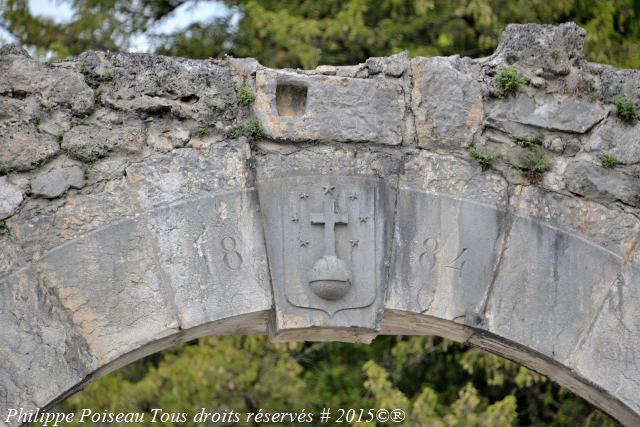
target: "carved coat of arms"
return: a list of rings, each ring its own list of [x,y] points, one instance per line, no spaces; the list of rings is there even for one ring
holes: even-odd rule
[[[303,317],[299,312],[314,312],[305,316],[310,320],[308,326],[357,326],[374,328],[376,313],[361,314],[351,313],[356,310],[369,308],[382,300],[383,252],[381,245],[384,226],[382,218],[378,218],[379,206],[385,203],[379,183],[375,178],[310,176],[275,179],[260,190],[260,194],[270,259],[277,313],[282,316]],[[319,313],[324,313],[324,320],[318,318]]]

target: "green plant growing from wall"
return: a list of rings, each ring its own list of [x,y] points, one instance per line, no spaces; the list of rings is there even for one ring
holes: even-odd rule
[[[235,125],[228,130],[227,135],[229,138],[236,139],[240,137],[242,134],[242,130],[243,132],[242,126],[238,124],[239,125]]]
[[[613,155],[609,154],[604,154],[600,156],[600,159],[602,167],[607,168],[612,168],[618,165],[619,163],[618,159]]]
[[[243,135],[247,137],[252,140],[264,136],[264,129],[262,125],[258,119],[253,117],[243,123],[235,125],[228,130],[227,135],[229,138],[236,139]]]
[[[632,122],[636,120],[640,119],[640,112],[636,107],[633,101],[627,98],[619,98],[615,100],[616,111],[615,112],[619,119],[626,122]]]
[[[79,66],[81,75],[82,74],[83,74],[85,81],[90,87],[95,89],[99,84],[98,83],[93,77],[91,72],[87,67],[85,60],[81,60]]]
[[[483,152],[483,151],[475,147],[469,147],[469,151],[471,158],[477,162],[483,169],[490,167],[493,162],[498,158],[498,154],[496,153]]]
[[[509,95],[518,91],[525,83],[524,79],[521,77],[513,67],[504,67],[499,70],[495,79],[496,92],[501,99]]]
[[[226,108],[226,104],[223,102],[208,101],[206,105],[210,109],[214,111],[223,112]]]
[[[196,132],[199,137],[203,137],[208,134],[208,129],[205,127],[198,127],[196,131]]]
[[[63,140],[63,133],[60,133],[55,136],[55,140],[58,144],[62,142]]]
[[[42,120],[41,117],[37,116],[35,116],[30,119],[30,122],[37,126],[41,123]]]
[[[255,118],[251,118],[246,122],[244,127],[249,137],[254,138],[258,138],[264,136],[264,130],[259,120]]]
[[[4,220],[0,220],[0,235],[1,235],[5,234],[7,229],[6,225],[6,221]]]
[[[536,145],[540,145],[542,141],[541,139],[541,135],[537,132],[531,135],[527,136],[523,136],[517,137],[514,138],[515,143],[523,147],[530,147]]]
[[[107,69],[102,76],[102,79],[106,81],[110,81],[114,80],[115,76],[115,73],[113,69]]]
[[[13,171],[13,169],[9,166],[1,162],[0,163],[0,176],[3,176],[11,174]]]
[[[255,99],[255,95],[248,84],[244,83],[239,83],[234,86],[234,89],[238,96],[241,104],[246,105],[251,104]]]
[[[531,179],[536,180],[540,179],[542,175],[550,169],[552,162],[551,157],[545,154],[541,148],[537,147],[535,149],[531,150],[519,157],[519,161],[517,168]]]

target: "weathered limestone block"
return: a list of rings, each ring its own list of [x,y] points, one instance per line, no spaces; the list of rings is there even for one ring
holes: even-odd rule
[[[513,340],[559,361],[567,360],[571,355],[581,336],[589,327],[590,322],[596,315],[611,285],[615,280],[621,268],[623,258],[581,238],[523,217],[516,216],[511,224],[501,257],[498,271],[493,283],[485,315],[486,328],[497,335]]]
[[[145,210],[185,199],[193,199],[230,190],[249,188],[251,175],[247,165],[247,161],[250,154],[248,145],[235,141],[213,145],[209,151],[204,155],[193,149],[180,149],[164,154],[157,154],[148,158],[144,162],[134,163],[126,169],[127,181],[135,193],[141,208]]]
[[[603,202],[612,202],[619,201],[636,207],[640,207],[640,179],[614,170],[609,170],[585,161],[576,161],[569,164],[566,169],[564,175],[567,184],[567,188],[574,193],[585,196],[592,200]]]
[[[5,277],[11,272],[18,268],[19,265],[27,262],[24,255],[17,244],[5,234],[0,237],[0,280]]]
[[[25,171],[33,169],[42,163],[53,157],[60,151],[59,144],[55,141],[53,136],[41,133],[31,124],[10,125],[4,126],[0,125],[0,164],[4,165],[16,171]]]
[[[72,388],[97,366],[89,348],[68,318],[68,314],[60,305],[56,292],[48,288],[38,277],[31,268],[24,268],[6,277],[0,276],[0,364],[0,413],[4,416],[9,408],[29,408],[42,407],[59,397],[60,393]]]
[[[615,156],[618,161],[623,164],[631,164],[640,163],[640,121],[633,124],[622,123],[618,118],[610,118],[601,125],[596,128],[591,135],[585,147],[589,151],[599,154],[609,154]]]
[[[111,129],[107,128],[97,128],[93,126],[82,125],[74,127],[64,135],[61,146],[62,150],[71,156],[86,161],[94,161],[106,155],[110,152],[115,151],[121,152],[127,154],[132,154],[141,152],[144,146],[146,138],[145,132],[143,128],[136,126],[115,126]]]
[[[115,109],[134,112],[143,116],[153,116],[168,113],[179,118],[186,118],[190,117],[203,119],[213,112],[206,104],[213,102],[226,104],[231,120],[239,111],[233,107],[237,102],[237,96],[233,89],[236,78],[225,62],[217,60],[199,60],[148,55],[98,52],[86,52],[80,56],[88,70],[101,81],[107,72],[113,73],[113,80],[101,83],[103,104]]]
[[[583,58],[583,48],[586,31],[573,23],[565,23],[557,26],[544,25],[509,24],[501,35],[499,44],[491,59],[491,63],[501,63],[526,67],[533,69],[540,68],[545,72],[549,72],[556,75],[568,75],[573,66]]]
[[[41,196],[47,198],[55,198],[60,196],[70,188],[79,189],[83,188],[86,183],[84,173],[80,163],[72,160],[65,156],[61,156],[56,159],[39,172],[31,182],[31,194],[35,196]]]
[[[510,198],[511,208],[516,215],[534,219],[539,222],[567,231],[571,234],[580,236],[609,251],[626,257],[640,240],[640,221],[632,214],[624,213],[617,209],[611,209],[599,203],[551,192],[532,186],[516,186]]]
[[[505,212],[507,201],[507,183],[497,174],[483,173],[480,168],[451,156],[442,156],[420,153],[407,162],[400,180],[389,288],[385,307],[432,315],[451,320],[473,316],[481,310],[497,266],[497,261],[508,224]]]
[[[418,146],[425,148],[435,148],[441,146],[469,146],[482,123],[484,115],[484,111],[481,85],[478,79],[479,67],[473,67],[469,58],[455,57],[414,58],[411,62],[414,84],[412,92],[412,109],[415,119],[416,132],[418,139]]]
[[[179,315],[180,327],[184,329],[243,313],[271,309],[272,296],[257,199],[254,191],[240,188],[196,199],[175,203],[152,210],[148,215],[148,229],[157,240],[159,262],[171,282]]]
[[[21,54],[17,55],[10,51],[9,54],[0,55],[0,93],[27,94],[35,94],[46,108],[54,108],[59,107],[71,109],[73,113],[81,115],[90,113],[94,107],[94,94],[90,87],[85,83],[83,76],[79,73],[53,65],[34,60]]]
[[[23,199],[23,192],[16,186],[10,182],[6,176],[0,177],[0,221],[12,215],[21,203]]]
[[[401,77],[410,67],[410,60],[407,50],[400,53],[386,57],[376,57],[368,58],[365,64],[368,70],[369,75],[373,75],[382,73],[387,76],[394,77]]]
[[[402,83],[394,80],[360,79],[314,75],[309,76],[290,72],[264,69],[256,72],[256,99],[253,107],[253,111],[264,127],[266,135],[274,139],[291,141],[346,142],[370,142],[389,145],[399,145],[403,142],[405,106]]]
[[[589,378],[603,388],[616,391],[616,395],[636,413],[640,412],[640,404],[637,393],[640,370],[638,363],[640,352],[640,341],[636,338],[640,332],[640,315],[635,308],[640,304],[640,253],[637,249],[627,263],[624,269],[612,285],[598,315],[590,326],[581,346],[571,360],[572,365],[576,366],[576,371],[582,375]]]
[[[92,354],[102,365],[137,348],[151,338],[158,339],[176,330],[178,326],[177,310],[170,284],[158,263],[158,257],[152,240],[143,221],[139,219],[128,219],[76,239],[51,251],[34,264],[46,286],[57,294],[61,304],[71,315],[73,323],[86,341]]]
[[[136,215],[137,208],[123,179],[106,182],[101,190],[86,194],[72,192],[63,199],[48,201],[44,199],[28,199],[24,204],[19,215],[9,218],[7,222],[12,234],[20,241],[28,256],[40,256],[44,253],[66,242],[77,238],[93,230]]]
[[[588,64],[599,76],[601,81],[599,91],[604,100],[608,102],[612,102],[621,97],[627,97],[637,101],[640,100],[640,70],[634,69],[617,69],[611,66],[599,64]]]
[[[236,145],[215,146],[206,157],[191,149],[177,150],[169,154],[159,155],[142,163],[130,166],[127,170],[127,177],[141,206],[149,211],[144,215],[150,233],[157,242],[158,260],[172,287],[179,318],[180,327],[185,329],[238,314],[271,309],[272,296],[256,193],[249,183],[249,173],[246,161],[247,145]]]
[[[537,95],[533,97],[527,94],[521,93],[497,103],[493,109],[489,112],[487,118],[489,122],[504,123],[517,123],[550,130],[582,134],[588,131],[596,124],[606,117],[607,112],[599,102],[595,102],[587,98],[571,96],[551,95]]]
[[[160,128],[154,127],[149,133],[147,139],[148,145],[158,151],[163,152],[168,152],[175,148],[184,147],[189,141],[191,136],[189,130],[181,127],[173,128],[174,127]]]

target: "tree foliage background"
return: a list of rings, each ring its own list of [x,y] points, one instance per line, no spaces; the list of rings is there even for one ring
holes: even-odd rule
[[[254,337],[205,338],[159,353],[107,376],[64,402],[62,410],[77,411],[82,408],[118,411],[149,411],[153,408],[190,413],[202,407],[217,410],[251,411],[260,408],[272,411],[305,409],[316,412],[323,408],[403,408],[409,416],[407,425],[440,427],[509,426],[611,426],[617,424],[592,406],[533,372],[501,358],[438,338],[422,337],[378,337],[371,346],[339,344],[270,344],[266,339]],[[266,66],[312,68],[319,64],[356,64],[372,56],[388,55],[406,49],[414,56],[452,55],[483,56],[492,53],[507,22],[559,23],[573,20],[588,30],[585,48],[589,60],[631,68],[640,68],[640,0],[220,0],[231,11],[227,16],[189,25],[186,29],[167,35],[154,30],[180,7],[199,0],[66,0],[75,12],[70,22],[61,23],[31,13],[26,0],[0,0],[0,26],[41,57],[59,59],[88,50],[128,50],[134,37],[145,34],[154,53],[201,58],[223,55],[253,56]]]

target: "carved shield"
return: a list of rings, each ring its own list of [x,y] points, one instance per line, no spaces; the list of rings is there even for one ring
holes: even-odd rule
[[[380,205],[385,203],[382,187],[378,179],[361,177],[312,176],[274,179],[260,189],[261,204],[265,221],[265,229],[272,268],[274,290],[278,315],[286,315],[290,311],[287,307],[325,313],[325,320],[319,320],[316,313],[309,315],[309,326],[321,324],[335,326],[370,326],[375,314],[354,316],[348,315],[347,311],[369,307],[382,298],[381,280],[384,269],[381,242],[384,223],[377,215]],[[359,318],[364,321],[358,322],[354,320]]]

